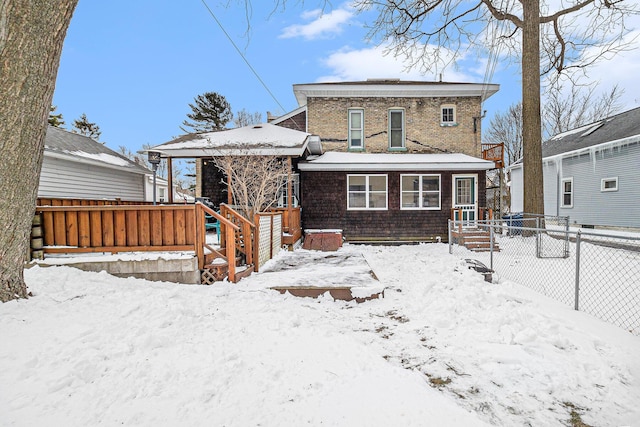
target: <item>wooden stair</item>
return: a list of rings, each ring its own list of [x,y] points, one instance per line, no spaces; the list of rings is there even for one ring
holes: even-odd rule
[[[491,251],[491,240],[489,231],[478,229],[463,229],[462,232],[456,231],[452,232],[452,237],[459,245],[464,246],[469,250],[475,252],[487,252]],[[493,251],[496,252],[500,251],[499,245],[494,240]]]

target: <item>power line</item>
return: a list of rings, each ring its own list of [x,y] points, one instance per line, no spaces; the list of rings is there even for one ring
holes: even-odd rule
[[[225,29],[212,11],[207,4],[205,0],[201,0],[204,5],[225,35],[249,68],[252,72],[269,94],[282,110],[282,111],[286,111],[285,109],[272,92],[253,67],[249,62]]]

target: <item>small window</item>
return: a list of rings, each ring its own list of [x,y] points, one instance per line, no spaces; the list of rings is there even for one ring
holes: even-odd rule
[[[456,114],[456,109],[455,105],[447,104],[441,106],[441,126],[453,126],[457,124],[456,119],[457,121]]]
[[[569,208],[573,208],[573,178],[567,178],[562,180],[561,186],[562,190],[562,200],[561,207]]]
[[[415,209],[438,210],[441,208],[441,198],[440,175],[401,175],[401,209]]]
[[[351,210],[369,209],[378,210],[387,210],[387,175],[347,175],[347,208]]]
[[[352,150],[364,150],[364,111],[361,109],[348,109],[348,124],[349,128],[348,141],[348,148]]]
[[[609,178],[603,178],[601,181],[601,191],[603,192],[607,192],[618,191],[618,177],[613,177]]]
[[[389,147],[391,150],[396,149],[405,149],[404,115],[404,110],[400,109],[395,109],[393,110],[389,110],[388,125],[389,143]]]

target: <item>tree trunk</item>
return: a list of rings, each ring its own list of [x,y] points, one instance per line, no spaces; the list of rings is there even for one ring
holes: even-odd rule
[[[53,3],[44,1],[26,0],[0,0],[0,91],[2,98],[0,105],[0,180],[2,191],[0,198],[0,302],[27,297],[27,290],[23,277],[24,264],[29,246],[29,235],[34,214],[47,125],[63,43],[77,0],[59,0]]]
[[[542,169],[542,138],[541,134],[540,95],[540,13],[539,0],[528,0],[521,2],[523,9],[522,44],[522,98],[523,120],[523,171],[524,193],[524,209],[525,213],[544,214],[543,178]]]

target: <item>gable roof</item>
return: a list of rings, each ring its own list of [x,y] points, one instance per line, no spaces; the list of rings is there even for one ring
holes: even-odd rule
[[[308,148],[318,138],[308,133],[266,123],[232,129],[226,129],[221,131],[184,135],[173,140],[151,148],[150,151],[159,151],[164,157],[185,158],[191,158],[233,155],[284,155],[301,156]]]
[[[542,157],[546,158],[572,152],[577,152],[604,144],[622,144],[640,141],[640,107],[638,107],[596,122],[558,134],[543,143],[542,150]]]
[[[293,91],[300,106],[307,105],[307,97],[346,97],[350,98],[361,97],[480,97],[484,101],[499,90],[499,84],[467,83],[439,82],[425,81],[404,81],[397,79],[370,79],[365,81],[317,83],[305,84],[293,84]]]
[[[124,156],[110,149],[105,145],[96,141],[89,137],[52,126],[48,126],[46,133],[44,156],[49,157],[56,158],[85,164],[89,164],[141,174],[148,174],[152,172],[143,166],[136,163]]]
[[[338,152],[327,152],[321,156],[305,162],[301,162],[297,165],[301,171],[411,171],[488,170],[495,167],[493,162],[488,161],[463,154],[406,154]]]

